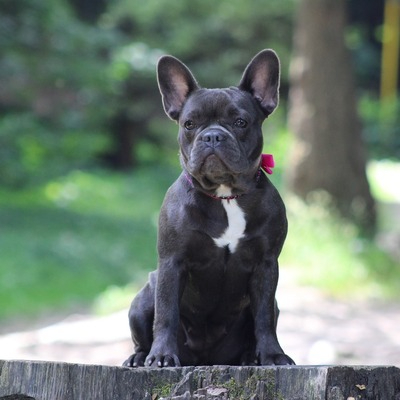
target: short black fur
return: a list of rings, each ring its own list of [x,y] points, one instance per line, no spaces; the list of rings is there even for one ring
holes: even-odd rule
[[[263,145],[262,122],[277,107],[279,83],[279,59],[272,50],[264,50],[254,57],[247,67],[239,86],[223,89],[202,89],[187,67],[173,56],[161,57],[158,66],[158,81],[166,113],[179,124],[180,156],[183,172],[167,192],[160,214],[158,236],[158,269],[150,274],[148,283],[133,300],[129,313],[130,326],[135,352],[123,364],[132,367],[144,366],[163,367],[169,366],[226,364],[235,365],[271,365],[294,364],[293,360],[283,352],[276,335],[278,312],[275,295],[278,278],[278,260],[287,232],[287,223],[284,205],[277,191],[265,175],[259,173]],[[211,198],[222,194],[238,196],[235,200],[220,200]]]

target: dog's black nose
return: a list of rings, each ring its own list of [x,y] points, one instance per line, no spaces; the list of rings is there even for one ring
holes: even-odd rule
[[[224,141],[228,139],[227,138],[226,134],[218,130],[213,130],[205,132],[202,136],[202,141],[206,142],[209,146],[215,147],[219,145],[219,143]]]

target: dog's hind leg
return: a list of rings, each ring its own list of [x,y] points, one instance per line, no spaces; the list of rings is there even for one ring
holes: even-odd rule
[[[141,291],[137,295],[132,302],[129,312],[129,322],[132,340],[134,344],[134,352],[123,364],[124,366],[133,367],[138,367],[143,366],[146,358],[151,348],[153,337],[154,307],[154,294],[156,279],[156,275],[153,271],[149,276],[149,281]]]

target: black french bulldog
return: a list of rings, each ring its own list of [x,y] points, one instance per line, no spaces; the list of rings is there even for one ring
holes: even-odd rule
[[[287,232],[287,223],[284,205],[277,191],[260,169],[263,148],[262,123],[277,107],[280,68],[278,56],[271,50],[264,50],[255,56],[245,70],[239,86],[222,89],[201,89],[190,71],[182,62],[171,56],[163,56],[158,62],[158,81],[165,111],[169,117],[179,123],[180,160],[184,171],[167,192],[159,217],[158,246],[159,261],[158,269],[150,274],[148,283],[133,300],[129,313],[130,329],[136,352],[126,360],[124,365],[132,367],[147,366],[163,367],[187,365],[275,365],[294,364],[293,360],[285,354],[278,342],[276,331],[278,312],[275,296],[278,279],[278,260]]]

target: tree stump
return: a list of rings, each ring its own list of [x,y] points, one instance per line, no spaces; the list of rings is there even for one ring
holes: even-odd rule
[[[62,363],[23,361],[0,361],[0,400],[101,400],[159,400],[163,399],[180,400],[190,399],[205,400],[325,400],[400,400],[400,369],[395,367],[353,366],[298,366],[276,367],[241,367],[219,366],[152,369],[144,368],[134,369],[96,365],[86,365]]]

